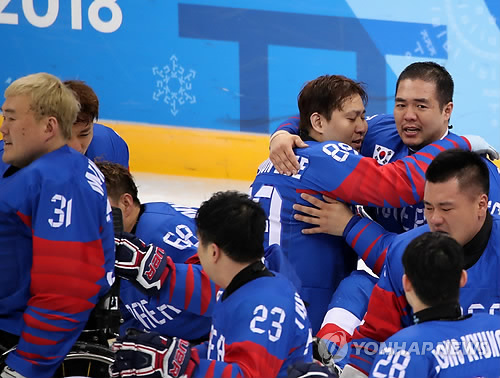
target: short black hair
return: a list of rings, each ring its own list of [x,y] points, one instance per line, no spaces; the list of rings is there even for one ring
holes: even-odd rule
[[[203,202],[196,215],[196,224],[201,244],[215,243],[220,248],[234,261],[244,263],[257,261],[264,256],[264,235],[266,227],[266,213],[259,204],[250,199],[248,195],[234,191],[216,192],[209,200]]]
[[[468,189],[475,189],[482,194],[489,195],[489,171],[485,162],[481,156],[473,152],[460,149],[451,149],[439,153],[429,166],[426,172],[426,181],[433,183],[440,183],[445,182],[453,178],[457,178],[460,190],[464,191]]]
[[[299,128],[301,136],[308,135],[309,130],[311,129],[310,116],[316,112],[322,115],[329,121],[334,110],[341,110],[345,101],[354,95],[359,95],[366,106],[368,97],[361,83],[356,82],[342,75],[324,75],[306,83],[302,89],[298,96],[298,104],[300,115]]]
[[[464,253],[462,247],[458,242],[444,233],[436,232],[426,232],[411,241],[405,250],[402,259],[403,264],[407,277],[411,283],[419,299],[428,306],[435,306],[443,303],[458,302],[459,298],[461,274],[464,264]]]
[[[445,67],[430,61],[420,62],[413,63],[406,67],[398,77],[396,85],[396,95],[398,90],[400,82],[407,79],[412,80],[422,80],[428,82],[434,83],[436,88],[437,98],[441,111],[446,104],[453,101],[454,85],[453,79]]]

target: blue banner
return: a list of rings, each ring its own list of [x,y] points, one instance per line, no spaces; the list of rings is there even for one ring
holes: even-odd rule
[[[417,2],[346,0],[273,0],[191,1],[112,0],[0,0],[0,31],[3,43],[3,52],[0,64],[0,90],[4,90],[12,80],[30,73],[43,71],[55,74],[63,79],[82,79],[93,87],[101,100],[100,118],[133,122],[264,133],[272,131],[280,121],[297,112],[296,97],[304,83],[322,74],[343,74],[365,83],[369,94],[368,114],[392,112],[396,78],[405,66],[415,61],[432,60],[445,65],[454,78],[456,86],[452,119],[456,133],[481,135],[500,149],[499,107],[500,103],[500,2],[496,0],[421,0]]]

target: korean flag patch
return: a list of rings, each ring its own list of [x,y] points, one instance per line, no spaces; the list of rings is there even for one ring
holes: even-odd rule
[[[373,158],[377,160],[377,161],[380,165],[384,165],[388,163],[394,154],[394,151],[386,147],[376,144],[375,149],[373,154]]]

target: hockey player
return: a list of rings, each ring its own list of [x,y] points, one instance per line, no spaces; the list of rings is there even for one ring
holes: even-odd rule
[[[364,156],[375,158],[382,165],[397,160],[414,153],[427,145],[445,137],[451,128],[449,124],[453,108],[454,83],[452,77],[444,67],[434,62],[417,62],[406,67],[398,78],[396,87],[394,115],[378,115],[367,117],[368,129],[360,152]],[[271,138],[270,147],[270,159],[280,172],[297,172],[300,166],[293,155],[292,146],[305,147],[304,143],[297,134],[299,134],[299,121],[297,117],[292,117],[280,125]],[[376,217],[378,222],[389,231],[400,233],[426,223],[423,217],[423,204],[416,205],[398,209],[378,209]],[[487,152],[498,160],[498,153],[483,140],[476,136],[468,136],[473,143],[476,153]],[[305,234],[322,231],[321,227],[305,230]],[[326,223],[327,214],[317,213],[316,216],[323,217]],[[500,206],[496,212],[500,214]]]
[[[368,128],[361,150],[362,155],[374,158],[382,165],[412,154],[423,147],[448,135],[449,123],[453,107],[452,101],[454,84],[452,78],[445,68],[433,62],[419,62],[409,65],[399,76],[396,87],[396,99],[394,115],[378,115],[367,118]],[[367,302],[364,308],[359,306],[359,301],[340,303],[333,297],[317,337],[342,340],[337,346],[341,347],[350,337],[354,328],[358,325],[366,310]],[[288,132],[298,134],[298,117],[292,117],[281,125],[271,138],[270,158],[279,171],[297,172],[298,164],[292,150],[292,146],[304,147],[304,142],[296,135],[289,135]],[[423,203],[416,205],[390,209],[376,209],[376,218],[387,230],[399,233],[425,223],[423,215]],[[329,205],[305,194],[302,197],[308,205],[313,204],[315,208],[302,206],[295,209],[309,215],[305,216],[296,215],[296,219],[317,226],[303,230],[304,234],[328,233],[329,227],[336,227],[335,221],[329,214]],[[342,291],[336,295],[340,298],[364,298],[370,284],[374,284],[371,276],[364,273],[358,273],[351,279],[347,277],[343,283]],[[372,253],[364,257],[366,264],[378,275],[384,261],[382,257]],[[479,145],[473,148],[478,151],[489,148],[488,152],[497,158],[497,153],[484,142],[480,142],[476,137],[468,137]],[[490,207],[492,213],[500,213],[500,205],[493,202]],[[370,185],[375,188],[378,184],[375,180]],[[362,291],[357,290],[362,287]]]
[[[2,158],[8,166],[0,181],[0,240],[2,244],[0,271],[0,343],[4,347],[18,346],[8,356],[1,377],[51,377],[77,339],[97,301],[110,287],[113,282],[114,251],[111,212],[102,175],[91,161],[67,145],[80,106],[74,95],[58,78],[44,72],[23,77],[11,83],[5,92],[5,101],[2,107],[3,122],[0,128],[6,146]]]
[[[497,314],[500,307],[500,281],[498,274],[500,257],[498,247],[500,240],[500,216],[490,214],[488,209],[491,169],[478,154],[460,150],[444,151],[433,160],[426,173],[427,180],[424,194],[425,214],[428,224],[398,235],[392,234],[386,237],[385,243],[372,243],[372,248],[386,248],[385,265],[379,280],[372,292],[363,324],[354,332],[352,348],[347,367],[343,370],[346,377],[367,375],[372,366],[374,356],[370,349],[363,347],[369,343],[380,343],[399,330],[413,324],[412,311],[406,300],[401,282],[403,271],[401,260],[404,250],[411,240],[428,231],[447,233],[463,246],[465,259],[464,266],[468,276],[468,283],[460,290],[460,301],[464,313],[481,312]],[[356,232],[357,244],[362,248],[370,243],[361,232]],[[381,226],[370,224],[360,225],[364,229]],[[499,186],[498,173],[493,177]]]
[[[111,206],[120,208],[122,213],[125,232],[134,234],[146,244],[152,244],[163,249],[174,263],[194,263],[198,261],[196,256],[198,243],[194,218],[198,209],[180,206],[165,202],[159,202],[140,204],[137,187],[131,174],[125,167],[117,163],[103,162],[96,162],[98,167],[104,175],[109,199]],[[211,320],[210,316],[201,316],[178,308],[168,303],[161,302],[157,299],[150,299],[147,295],[140,291],[127,280],[121,280],[120,285],[120,299],[123,304],[121,310],[124,321],[119,330],[122,336],[128,328],[132,328],[156,331],[163,335],[191,340],[201,339],[209,335]]]
[[[129,166],[129,151],[126,142],[112,129],[104,125],[97,123],[99,112],[99,100],[93,89],[82,81],[76,80],[68,80],[63,83],[74,91],[81,105],[80,112],[74,125],[72,138],[68,144],[94,161],[108,161],[118,163],[128,168]]]
[[[98,119],[99,107],[99,103],[98,98],[93,89],[83,82],[76,80],[68,80],[63,83],[74,92],[80,103],[80,110],[74,123],[71,137],[68,143],[69,146],[80,152],[92,160],[109,161],[118,163],[128,167],[129,165],[129,153],[127,144],[115,131],[108,127],[94,122]],[[4,172],[9,166],[0,161],[0,173]],[[3,153],[4,147],[4,142],[0,140],[0,157]]]
[[[261,164],[251,188],[251,196],[263,206],[269,216],[265,241],[266,245],[279,244],[294,267],[302,283],[302,296],[309,305],[308,309],[314,333],[318,331],[332,296],[340,281],[355,269],[358,257],[340,238],[322,234],[307,236],[302,234],[303,223],[294,219],[295,210],[291,207],[296,203],[306,204],[300,197],[300,193],[320,194],[358,204],[399,207],[420,202],[423,193],[424,173],[430,161],[442,149],[457,147],[470,148],[468,141],[451,133],[444,139],[426,147],[412,156],[387,165],[379,165],[375,159],[361,157],[358,152],[366,130],[365,109],[366,93],[359,84],[342,76],[324,75],[306,84],[299,95],[300,123],[301,133],[307,137],[310,147],[294,150],[301,167],[296,175],[290,176],[279,174],[269,160]]]
[[[132,331],[129,335],[119,338],[112,348],[117,352],[115,362],[111,369],[114,376],[140,375],[146,377],[206,376],[237,376],[260,377],[285,376],[288,366],[298,361],[311,362],[311,331],[304,304],[293,285],[281,275],[270,272],[261,261],[264,254],[263,242],[266,223],[266,216],[260,206],[243,194],[232,192],[218,192],[200,206],[196,219],[199,240],[198,253],[203,269],[213,282],[224,289],[214,306],[209,341],[191,349],[183,340],[173,339],[150,333],[145,334]],[[185,292],[186,286],[200,285],[205,290],[210,290],[210,285],[203,285],[194,271],[201,272],[195,267],[185,269],[179,264],[170,266],[155,278],[162,283],[161,291],[170,292],[173,298]],[[144,265],[136,263],[144,253],[138,250],[130,266],[118,258],[117,269],[127,276],[127,269]],[[160,269],[169,258],[159,255],[156,267]],[[150,280],[147,274],[142,274],[143,280],[154,286],[156,282]],[[198,303],[190,302],[189,306],[197,307]],[[141,355],[152,356],[145,359]]]
[[[402,279],[402,286],[406,300],[413,310],[413,317],[415,324],[400,331],[386,340],[376,357],[370,377],[398,377],[403,376],[407,378],[434,377],[470,377],[475,376],[492,377],[500,374],[500,318],[497,314],[493,316],[483,313],[470,313],[463,316],[459,301],[460,287],[464,287],[467,281],[467,274],[464,268],[464,251],[456,241],[443,233],[438,232],[434,233],[427,232],[419,236],[409,243],[402,257],[404,272]]]

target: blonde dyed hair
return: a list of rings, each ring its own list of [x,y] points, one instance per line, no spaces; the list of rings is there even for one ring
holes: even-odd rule
[[[55,76],[47,73],[37,73],[22,77],[11,83],[4,93],[5,97],[28,95],[31,99],[30,108],[34,113],[35,118],[37,121],[45,117],[56,117],[63,136],[67,141],[71,138],[72,128],[80,109],[80,105],[73,92],[63,84],[63,82]]]

